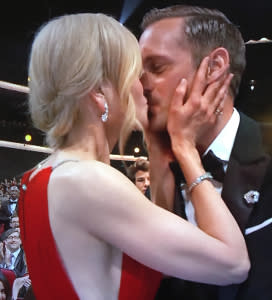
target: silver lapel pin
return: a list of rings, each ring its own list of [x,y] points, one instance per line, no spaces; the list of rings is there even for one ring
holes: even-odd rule
[[[258,202],[260,194],[258,191],[251,190],[249,191],[245,194],[244,193],[244,198],[248,204],[253,204]]]

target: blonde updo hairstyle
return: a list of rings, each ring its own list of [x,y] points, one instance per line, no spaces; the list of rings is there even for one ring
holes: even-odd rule
[[[132,33],[113,18],[102,14],[83,13],[62,16],[48,22],[37,34],[32,45],[29,67],[29,86],[30,90],[29,99],[29,107],[34,126],[46,133],[47,144],[54,149],[61,148],[65,142],[65,138],[77,120],[79,111],[79,100],[94,88],[99,88],[102,82],[109,81],[116,90],[120,98],[120,105],[126,109],[126,116],[120,134],[119,146],[123,149],[125,142],[135,123],[135,111],[134,102],[130,93],[131,85],[139,76],[142,67],[139,48],[137,40]]]

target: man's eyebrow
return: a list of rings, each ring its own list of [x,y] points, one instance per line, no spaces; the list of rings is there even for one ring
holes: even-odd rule
[[[143,59],[145,60],[143,60],[145,64],[148,64],[154,61],[155,60],[165,62],[171,61],[171,59],[165,56],[161,55],[149,55],[145,58]]]

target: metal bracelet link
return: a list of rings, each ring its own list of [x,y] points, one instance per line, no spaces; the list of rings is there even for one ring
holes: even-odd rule
[[[194,187],[195,187],[203,181],[205,180],[212,179],[213,177],[210,172],[207,172],[202,175],[196,178],[195,181],[194,180],[188,188],[188,192],[191,193]]]

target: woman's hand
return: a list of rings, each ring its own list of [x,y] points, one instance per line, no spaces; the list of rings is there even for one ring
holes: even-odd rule
[[[190,93],[186,98],[187,88],[187,83],[186,79],[182,79],[175,92],[169,108],[167,128],[171,139],[172,149],[174,153],[177,145],[188,145],[191,147],[195,147],[198,141],[204,133],[215,125],[217,120],[222,112],[224,104],[224,99],[233,75],[228,73],[228,65],[225,69],[221,76],[208,85],[207,80],[208,67],[209,63],[209,58],[205,56],[198,70],[191,88]]]

